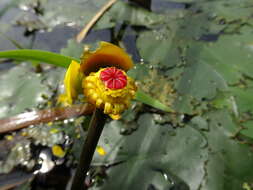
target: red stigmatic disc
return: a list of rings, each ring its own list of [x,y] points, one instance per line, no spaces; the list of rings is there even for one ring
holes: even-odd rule
[[[122,72],[123,71],[114,67],[110,67],[105,69],[100,73],[100,79],[103,81],[107,88],[112,89],[120,89],[124,88],[127,84],[127,79],[126,75]]]

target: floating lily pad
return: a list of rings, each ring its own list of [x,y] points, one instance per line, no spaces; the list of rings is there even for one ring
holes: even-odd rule
[[[100,189],[116,189],[120,184],[124,184],[121,188],[130,189],[147,189],[151,184],[156,187],[167,188],[181,184],[187,189],[197,189],[204,175],[204,169],[203,169],[207,151],[204,147],[206,146],[206,139],[196,130],[189,126],[175,130],[169,125],[157,125],[154,121],[154,117],[150,114],[144,114],[139,118],[138,123],[139,127],[136,132],[129,136],[124,136],[120,135],[120,129],[119,122],[112,122],[106,126],[99,143],[100,146],[104,148],[107,153],[105,156],[100,156],[97,152],[93,161],[94,164],[110,164],[124,162],[108,169],[109,175],[108,181]],[[168,179],[165,179],[163,173],[167,175]],[[116,181],[114,179],[120,174]]]
[[[77,59],[80,59],[81,54],[82,55],[84,47],[84,45],[76,42],[74,39],[70,39],[69,41],[68,39],[67,47],[61,49],[61,54],[68,56],[73,57]]]
[[[224,110],[222,111],[215,111],[208,114],[201,118],[193,118],[191,124],[183,127],[174,129],[167,125],[159,125],[154,123],[154,116],[147,114],[142,115],[138,121],[139,126],[136,132],[129,136],[124,136],[120,135],[120,122],[112,122],[107,125],[99,142],[99,146],[103,147],[107,154],[104,157],[96,153],[92,164],[99,165],[112,165],[107,171],[109,176],[101,187],[92,189],[115,189],[123,184],[122,189],[146,189],[151,186],[158,188],[172,188],[174,182],[174,186],[181,184],[182,189],[216,189],[220,190],[225,189],[240,189],[243,182],[250,182],[253,176],[251,169],[253,161],[253,154],[246,145],[241,144],[231,138],[237,129],[229,113]],[[244,155],[243,160],[240,155]]]
[[[223,79],[221,75],[211,68],[210,66],[203,63],[196,63],[192,65],[187,66],[185,70],[182,77],[178,83],[177,90],[178,94],[186,94],[190,95],[198,100],[200,100],[204,98],[209,99],[215,98],[217,90],[225,90],[227,89],[227,85],[225,80]]]
[[[165,16],[161,14],[153,13],[143,8],[135,6],[131,4],[122,1],[118,1],[101,19],[96,25],[97,28],[107,28],[115,25],[115,23],[119,23],[124,22],[128,23],[134,26],[141,26],[152,27],[156,25],[160,24],[164,21],[165,17]]]
[[[252,1],[248,0],[243,0],[239,2],[236,0],[232,0],[228,2],[225,0],[220,0],[218,1],[203,1],[203,3],[198,3],[194,4],[200,9],[205,12],[207,12],[213,17],[217,17],[221,19],[225,19],[227,22],[231,22],[231,21],[240,19],[244,21],[244,22],[251,17],[252,13],[252,8],[251,6],[253,5]]]
[[[33,67],[29,66],[29,64],[22,64],[9,70],[9,72],[2,72],[0,78],[0,84],[1,88],[0,97],[0,117],[4,117],[20,113],[28,109],[34,109],[39,103],[43,102],[42,94],[50,94],[48,87],[42,84],[41,81],[42,77],[41,74],[38,74],[33,71]]]
[[[174,32],[169,29],[165,29],[161,30],[155,31],[150,31],[144,32],[140,34],[138,39],[137,40],[137,45],[140,55],[144,60],[144,62],[146,62],[152,65],[159,66],[170,67],[175,66],[175,65],[180,63],[179,59],[180,53],[178,49],[174,48],[173,44],[173,40]],[[158,48],[153,48],[155,47],[160,47]]]
[[[225,113],[220,111],[208,114],[210,132],[204,132],[208,139],[208,159],[205,165],[205,170],[206,174],[200,189],[218,189],[216,190],[230,189],[234,190],[241,189],[244,182],[251,183],[253,173],[251,169],[253,161],[253,154],[247,145],[238,143],[234,139],[230,138],[233,136],[235,130],[227,130],[226,125],[235,127],[232,120],[230,116]]]
[[[97,11],[105,4],[106,0],[97,0],[93,1],[87,0],[76,0],[72,1],[64,0],[65,1],[59,0],[49,1],[45,0],[41,0],[40,2],[43,9],[43,14],[39,18],[50,27],[54,27],[60,24],[70,24],[79,26],[83,26],[88,23],[88,22]],[[23,6],[27,6],[32,3],[37,1],[35,0],[24,0],[21,5]]]

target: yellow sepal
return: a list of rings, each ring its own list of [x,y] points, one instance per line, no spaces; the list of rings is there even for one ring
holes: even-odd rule
[[[81,71],[86,75],[90,75],[88,74],[92,72],[96,72],[101,68],[110,67],[114,67],[127,71],[133,67],[133,62],[130,56],[121,48],[113,44],[103,41],[101,41],[98,48],[94,51],[89,51],[87,48],[84,52],[81,58]]]
[[[76,61],[72,61],[68,68],[64,79],[65,93],[59,96],[58,101],[59,102],[65,104],[63,105],[68,105],[72,104],[74,99],[77,98],[78,94],[82,92],[82,88],[81,86],[82,84],[82,80],[84,76],[80,71],[80,64],[77,62]]]

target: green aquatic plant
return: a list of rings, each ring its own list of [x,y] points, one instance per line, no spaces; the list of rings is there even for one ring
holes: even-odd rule
[[[15,50],[1,51],[0,54],[0,58],[7,58],[17,60],[24,60],[42,62],[50,64],[61,67],[68,68],[72,61],[74,61],[80,64],[80,60],[77,59],[72,57],[66,56],[59,54],[47,51],[39,50],[22,49],[20,50]],[[138,101],[163,111],[169,112],[173,112],[173,110],[169,107],[163,104],[157,100],[151,97],[140,90],[136,92],[136,95],[134,99]]]
[[[127,71],[133,67],[133,63],[130,56],[121,48],[108,42],[100,42],[100,45],[98,49],[94,51],[90,51],[86,47],[80,61],[71,57],[69,57],[49,52],[37,50],[15,50],[0,52],[0,58],[8,58],[22,60],[42,61],[57,66],[68,67],[64,81],[65,93],[60,95],[57,102],[66,106],[73,104],[80,94],[84,94],[83,102],[93,105],[94,107],[93,115],[89,127],[88,132],[82,151],[79,163],[72,185],[72,190],[81,189],[85,188],[83,184],[99,139],[103,129],[106,119],[106,113],[113,119],[116,120],[120,119],[122,113],[130,107],[130,103],[132,99],[142,102],[154,107],[169,112],[173,112],[170,108],[142,92],[137,90],[134,80],[127,75]],[[64,152],[56,146],[53,146],[52,150],[54,155],[60,156],[64,156]]]

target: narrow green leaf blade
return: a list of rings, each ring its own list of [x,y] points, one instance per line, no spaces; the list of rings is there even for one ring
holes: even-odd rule
[[[168,112],[174,112],[174,110],[173,110],[159,101],[155,99],[150,96],[139,90],[138,90],[136,94],[135,99],[136,100],[143,103],[155,108]]]
[[[79,62],[79,60],[78,59],[67,56],[61,55],[59,54],[46,51],[38,50],[23,49],[21,50],[15,50],[1,51],[0,54],[0,58],[5,58],[22,60],[26,60],[39,61],[43,62],[57,66],[63,67],[67,68],[69,64],[70,64],[72,60]]]

